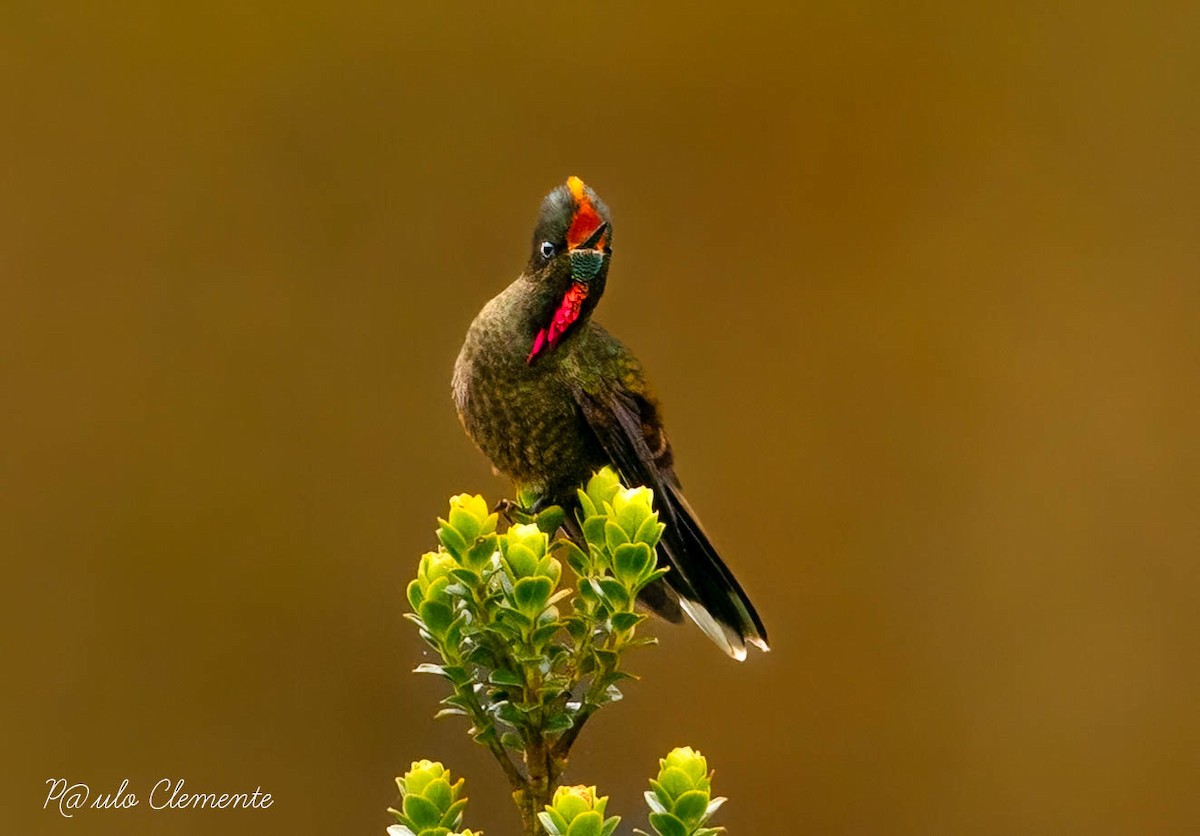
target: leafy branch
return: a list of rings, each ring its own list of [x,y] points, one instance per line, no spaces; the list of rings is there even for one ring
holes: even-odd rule
[[[619,684],[634,677],[620,667],[625,651],[655,642],[636,633],[646,616],[635,610],[638,593],[668,572],[656,564],[655,550],[663,531],[648,488],[625,488],[610,468],[597,472],[578,494],[577,524],[584,536],[580,545],[565,537],[551,538],[566,520],[564,510],[554,506],[534,515],[512,514],[518,521],[499,533],[499,517],[479,495],[453,496],[446,519],[438,519],[439,550],[421,556],[416,579],[408,585],[409,617],[442,663],[419,665],[415,671],[443,676],[452,688],[437,716],[461,715],[469,719],[471,736],[492,753],[511,785],[526,836],[609,836],[619,819],[604,819],[604,801],[592,788],[556,788],[574,742],[587,722],[604,705],[623,698]],[[418,836],[445,836],[461,824],[460,782],[452,785],[440,764],[421,761],[399,783],[404,802],[396,827]],[[690,750],[675,750],[664,762],[659,782],[652,782],[650,825],[662,836],[713,834],[697,816],[697,793],[707,793],[707,783],[689,772],[687,789],[670,759]],[[719,805],[704,801],[703,820]],[[573,585],[563,578],[564,561],[575,578]]]

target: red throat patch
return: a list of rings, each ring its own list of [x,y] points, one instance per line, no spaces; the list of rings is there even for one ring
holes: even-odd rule
[[[571,325],[578,319],[582,305],[588,294],[588,286],[574,281],[565,294],[548,327],[540,330],[535,337],[527,361],[528,365],[541,353],[548,348],[554,348]]]
[[[579,177],[572,176],[567,179],[567,185],[573,197],[575,208],[571,224],[566,237],[568,249],[574,249],[584,242],[600,227],[603,222],[587,194],[583,181]],[[597,242],[597,248],[603,248],[607,234]]]

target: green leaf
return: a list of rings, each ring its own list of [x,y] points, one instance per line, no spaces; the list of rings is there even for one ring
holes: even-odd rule
[[[615,669],[619,662],[619,655],[614,651],[597,648],[592,652],[599,664],[610,669]]]
[[[498,548],[496,535],[492,534],[481,537],[466,553],[463,557],[463,563],[469,570],[481,571]]]
[[[587,543],[598,548],[603,548],[605,544],[605,538],[604,534],[607,521],[606,517],[602,515],[596,515],[586,518],[582,524],[582,529]]]
[[[413,763],[412,767],[398,782],[402,797],[411,794],[421,795],[425,787],[439,776],[443,770],[440,763],[424,760]]]
[[[494,656],[489,648],[481,644],[477,644],[466,654],[465,661],[482,667],[491,668],[496,666],[496,661]]]
[[[449,783],[444,777],[430,782],[421,793],[423,797],[430,801],[441,811],[447,810],[453,802],[453,795]]]
[[[507,605],[503,605],[497,609],[496,616],[497,621],[494,627],[509,628],[530,628],[535,623],[531,617],[516,609]],[[519,630],[510,630],[510,634],[515,637],[519,634]]]
[[[552,585],[556,585],[561,578],[562,570],[561,563],[552,556],[548,555],[539,560],[536,575],[548,578],[552,581]]]
[[[567,836],[601,836],[604,822],[602,815],[594,810],[590,810],[580,814],[573,819],[567,831]]]
[[[658,781],[673,801],[693,789],[695,785],[693,781],[683,770],[676,767],[668,767],[661,770],[658,777]]]
[[[450,502],[451,507],[460,507],[469,513],[476,519],[482,521],[489,518],[489,509],[488,504],[482,496],[463,493],[455,496],[451,497]]]
[[[468,798],[460,798],[449,806],[439,822],[439,826],[453,829],[457,829],[461,824],[464,810],[468,802]]]
[[[620,632],[628,631],[647,619],[647,616],[634,612],[616,612],[611,617],[612,622],[614,629]]]
[[[698,790],[691,790],[680,795],[676,800],[673,810],[675,816],[691,827],[695,827],[703,821],[709,801],[709,793]]]
[[[578,642],[587,631],[588,627],[583,618],[578,615],[571,615],[562,619],[561,624],[573,641]]]
[[[546,734],[555,734],[563,732],[569,729],[573,726],[573,720],[566,712],[552,714],[545,722],[543,729]]]
[[[689,832],[685,825],[669,813],[651,813],[649,816],[650,823],[660,836],[689,836]]]
[[[597,510],[595,504],[584,490],[580,489],[577,493],[579,504],[579,517],[581,522],[589,517],[593,517],[597,515]]]
[[[475,741],[483,745],[490,745],[491,742],[497,740],[497,732],[494,726],[490,725],[483,729],[473,728],[471,730],[472,737]]]
[[[637,587],[638,591],[667,575],[670,570],[669,567],[662,567],[657,569],[645,576],[638,582]]]
[[[590,788],[579,786],[572,787],[566,786],[560,786],[555,792],[551,804],[551,808],[562,817],[564,822],[569,823],[582,814],[592,809],[595,800]]]
[[[615,522],[611,520],[606,520],[604,527],[605,544],[610,552],[615,551],[616,547],[629,542],[629,538],[625,531]]]
[[[536,668],[544,664],[545,658],[541,651],[525,651],[517,649],[512,653],[514,660],[532,668]]]
[[[651,513],[641,522],[632,539],[636,542],[644,543],[652,547],[656,545],[661,537],[661,533],[665,526],[659,522],[657,515]]]
[[[543,681],[542,693],[547,694],[553,694],[567,692],[571,690],[574,684],[574,680],[571,676],[558,674],[547,674]],[[558,647],[560,652],[567,652],[565,648]]]
[[[579,589],[583,595],[585,586],[594,595],[596,600],[603,600],[604,595],[603,590],[600,584],[600,577],[588,577]]]
[[[549,535],[553,535],[562,525],[565,520],[565,511],[559,506],[549,506],[541,511],[536,517],[535,523],[541,531]]]
[[[607,673],[599,678],[599,687],[604,688],[621,681],[638,679],[625,671],[615,670]]]
[[[531,636],[531,642],[536,646],[540,646],[549,641],[563,626],[561,622],[557,621],[553,621],[534,630]]]
[[[456,665],[447,665],[444,669],[446,675],[452,682],[461,687],[470,682],[471,677],[468,671],[463,667]]]
[[[509,686],[519,688],[523,688],[525,684],[524,679],[521,675],[516,672],[505,669],[499,669],[492,672],[489,678],[489,682],[494,685]]]
[[[553,587],[550,579],[543,577],[528,577],[518,580],[514,586],[514,600],[521,612],[530,617],[537,615],[547,606],[549,596]]]
[[[623,610],[629,607],[630,601],[629,595],[625,587],[618,581],[612,578],[603,578],[596,581],[599,585],[604,598],[614,610]]]
[[[456,707],[462,710],[464,714],[472,708],[472,702],[468,697],[456,692],[442,699],[439,704]]]
[[[701,753],[689,747],[675,747],[665,758],[660,761],[660,766],[665,769],[671,767],[681,770],[688,778],[694,787],[708,789],[707,777],[708,773],[707,761]]]
[[[519,543],[510,542],[507,549],[506,558],[515,578],[521,578],[536,574],[538,559],[530,549]]]
[[[460,567],[451,570],[451,575],[453,576],[469,589],[472,589],[480,584],[482,579],[476,572],[470,569]]]
[[[586,486],[587,493],[593,502],[599,507],[606,502],[610,502],[621,486],[619,478],[616,473],[611,467],[605,466],[595,473]]]
[[[587,556],[575,543],[565,539],[556,540],[552,548],[560,552],[562,557],[577,576],[584,576],[588,570],[588,563]]]
[[[565,836],[567,829],[567,825],[564,818],[551,808],[543,812],[538,813],[538,817],[549,836]]]
[[[417,826],[418,831],[425,828],[436,827],[442,815],[441,811],[434,803],[419,795],[409,793],[403,800],[403,810],[408,819]]]
[[[462,638],[462,631],[465,624],[465,620],[464,616],[460,615],[451,622],[451,624],[444,633],[444,644],[453,653],[458,651]]]
[[[633,587],[653,566],[654,556],[650,546],[644,543],[629,543],[618,546],[613,552],[613,571],[617,578],[627,587]]]
[[[423,599],[427,601],[438,601],[444,603],[449,603],[445,600],[447,597],[446,588],[450,585],[450,580],[449,576],[440,576],[429,582],[423,593]]]
[[[526,722],[526,716],[511,701],[503,700],[493,706],[493,713],[500,719],[514,726],[523,726]]]
[[[456,558],[460,558],[466,550],[467,544],[457,530],[454,529],[448,521],[438,518],[439,528],[437,532],[438,539],[447,550]]]
[[[652,516],[646,507],[638,503],[623,503],[618,501],[616,520],[626,534],[632,539],[644,521]]]
[[[406,591],[407,597],[411,607],[414,611],[418,610],[423,600],[423,595],[418,580],[413,580],[408,585]]]
[[[473,543],[476,539],[480,532],[480,521],[467,511],[462,508],[452,506],[449,513],[449,523],[458,533],[466,543]]]
[[[674,798],[656,779],[650,779],[649,783],[651,787],[664,809],[668,810],[672,808],[674,804]]]
[[[453,619],[453,613],[450,607],[444,603],[433,601],[425,601],[420,607],[420,615],[425,625],[430,632],[436,635],[443,634],[449,626]]]

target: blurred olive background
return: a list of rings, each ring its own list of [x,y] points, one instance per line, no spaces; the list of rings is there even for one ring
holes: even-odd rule
[[[707,753],[729,802],[720,819],[736,834],[1168,834],[1200,832],[1200,470],[1197,318],[1200,313],[1200,6],[1091,4],[513,5],[506,10],[394,3],[7,3],[0,10],[0,434],[0,546],[4,560],[1,832],[16,834],[381,834],[396,795],[390,778],[424,755],[469,776],[468,824],[504,836],[517,829],[499,772],[456,721],[431,721],[442,683],[407,673],[424,656],[401,596],[449,493],[507,489],[462,434],[448,396],[452,362],[474,312],[522,269],[540,197],[573,172],[593,184],[614,210],[617,254],[600,318],[640,354],[662,396],[688,493],[767,619],[775,651],[737,666],[690,629],[658,628],[663,644],[633,660],[645,679],[583,735],[567,779],[601,785],[630,827],[644,823],[640,793],[664,751],[687,742]],[[270,791],[270,811],[150,812],[144,797],[160,777],[184,777],[191,791]],[[142,807],[66,818],[40,808],[53,776],[111,791],[128,776]]]

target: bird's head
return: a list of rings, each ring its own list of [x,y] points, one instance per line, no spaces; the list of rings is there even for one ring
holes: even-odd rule
[[[539,303],[536,308],[539,321],[533,323],[534,331],[527,362],[532,363],[539,356],[555,349],[571,331],[586,320],[603,294],[610,258],[612,230],[608,208],[593,190],[573,175],[544,198],[532,241],[532,253],[524,275],[534,283]]]

